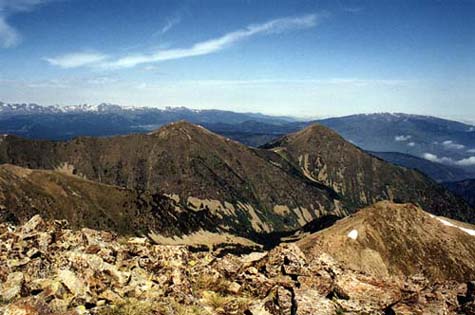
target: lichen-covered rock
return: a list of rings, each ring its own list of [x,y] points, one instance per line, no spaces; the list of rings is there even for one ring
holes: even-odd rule
[[[310,289],[295,289],[295,307],[297,311],[295,315],[312,315],[316,314],[323,315],[332,315],[336,314],[337,307],[331,300],[321,295],[318,291]]]
[[[39,217],[34,217],[23,226],[16,227],[0,224],[0,299],[0,315],[48,315],[83,314],[87,315],[126,314],[140,315],[189,314],[231,315],[236,314],[268,315],[355,314],[475,314],[475,284],[450,282],[434,284],[420,275],[405,279],[381,277],[376,278],[363,272],[349,269],[339,263],[325,252],[309,260],[295,244],[282,244],[269,251],[240,255],[194,250],[190,251],[186,246],[173,246],[155,245],[142,238],[127,239],[108,232],[85,229],[78,231],[69,230],[65,222],[45,222]]]
[[[19,272],[15,272],[10,274],[9,274],[7,279],[5,283],[1,286],[0,294],[0,298],[4,301],[10,301],[16,297],[20,295],[24,281],[24,277],[23,273]]]
[[[80,315],[74,310],[63,312],[54,312],[46,303],[41,300],[34,298],[25,298],[10,304],[3,308],[3,315]]]
[[[83,296],[86,292],[86,288],[83,280],[81,280],[77,277],[75,273],[69,270],[60,270],[58,273],[58,277],[63,284],[73,295],[78,296]]]

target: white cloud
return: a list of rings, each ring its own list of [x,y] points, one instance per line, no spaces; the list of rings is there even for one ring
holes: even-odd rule
[[[21,42],[21,35],[13,26],[8,23],[8,18],[13,15],[19,12],[25,12],[33,10],[37,6],[52,0],[0,0],[0,47],[7,48],[13,47],[17,45]]]
[[[422,157],[430,161],[438,163],[445,164],[460,166],[470,166],[475,165],[475,156],[470,156],[470,157],[459,160],[455,160],[451,158],[447,157],[438,157],[437,155],[429,153],[423,153]]]
[[[440,157],[440,159],[437,155],[429,153],[424,153],[423,156],[423,158],[433,162],[445,164],[453,164],[454,161],[452,159],[445,157]]]
[[[171,30],[174,27],[181,22],[181,18],[179,17],[168,18],[164,26],[160,29],[159,33],[163,35],[164,34]]]
[[[470,157],[457,161],[456,164],[462,166],[470,166],[475,165],[475,156],[470,156]]]
[[[92,62],[70,62],[66,63],[68,68],[77,67],[94,64],[102,68],[130,68],[138,65],[191,57],[211,54],[222,50],[238,42],[257,35],[277,34],[293,30],[310,28],[316,26],[319,20],[326,15],[309,14],[304,16],[280,18],[261,24],[256,24],[250,25],[242,29],[228,33],[220,37],[197,43],[188,48],[169,49],[159,50],[151,54],[134,54],[126,56],[110,61],[98,63],[99,59]],[[52,64],[64,67],[64,63],[59,62],[67,57],[74,56],[81,54],[71,54],[69,55],[46,59]]]
[[[466,151],[469,153],[475,153],[475,149],[470,149]]]
[[[412,138],[412,136],[410,135],[397,135],[399,136],[395,136],[395,141],[400,142],[408,141],[408,140]]]
[[[409,142],[407,145],[411,147],[413,147],[417,144],[414,142]]]
[[[447,141],[443,141],[442,144],[445,148],[450,149],[455,149],[459,150],[465,148],[465,146],[460,144],[458,144],[454,142],[451,140],[445,140]]]
[[[99,53],[73,53],[51,58],[43,58],[52,65],[58,66],[62,68],[73,68],[85,66],[89,66],[96,65],[104,61],[108,58],[106,55]]]

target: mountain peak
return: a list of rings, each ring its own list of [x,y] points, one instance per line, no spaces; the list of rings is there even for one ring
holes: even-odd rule
[[[213,133],[202,126],[193,124],[186,120],[181,120],[164,125],[157,129],[149,133],[149,135],[155,135],[161,137],[176,136],[180,134],[185,135],[191,140],[192,135],[202,135],[204,134],[209,135],[213,135],[221,138],[221,136]]]
[[[269,149],[281,147],[295,144],[299,146],[316,146],[324,144],[327,145],[333,145],[350,144],[345,140],[337,133],[331,129],[318,123],[314,123],[301,130],[284,136],[261,147]]]
[[[343,196],[345,201],[358,207],[366,206],[381,200],[394,200],[400,202],[413,202],[419,204],[432,213],[447,216],[464,221],[475,222],[475,217],[467,204],[442,189],[422,174],[415,171],[390,164],[367,153],[343,138],[331,129],[320,125],[314,124],[300,131],[283,137],[262,147],[272,150],[300,169],[305,176],[312,181],[324,184]],[[413,191],[409,192],[408,187],[418,187]]]
[[[188,129],[188,130],[200,128],[200,126],[192,123],[186,120],[178,120],[180,121],[173,122],[164,126],[165,128],[184,129]],[[201,127],[201,129],[205,129],[203,128]]]
[[[343,140],[343,138],[336,132],[330,128],[320,124],[316,123],[314,123],[305,128],[290,135],[291,136],[295,138],[300,137],[319,137],[323,136],[328,137],[334,137]]]

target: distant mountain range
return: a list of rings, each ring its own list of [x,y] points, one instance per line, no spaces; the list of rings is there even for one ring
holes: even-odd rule
[[[185,120],[198,124],[213,124],[224,122],[231,124],[239,124],[250,121],[269,124],[279,127],[295,120],[289,117],[279,117],[263,115],[258,113],[238,113],[229,111],[213,110],[198,110],[181,107],[168,107],[164,109],[149,107],[125,107],[111,104],[62,106],[42,106],[35,104],[9,104],[0,102],[0,133],[17,135],[35,139],[43,139],[58,140],[69,139],[79,136],[103,136],[124,134],[140,132],[146,132],[156,129],[165,124],[180,120]]]
[[[258,147],[289,133],[295,132],[314,123],[319,123],[336,131],[347,140],[381,158],[393,163],[418,170],[440,182],[461,180],[475,177],[475,127],[464,123],[427,116],[385,113],[356,115],[311,121],[300,121],[290,117],[277,117],[254,113],[237,113],[229,111],[211,110],[194,110],[183,107],[162,109],[146,107],[126,107],[110,104],[66,106],[42,106],[35,104],[8,104],[0,102],[0,134],[12,134],[32,139],[66,140],[81,136],[107,136],[149,132],[174,121],[183,120],[202,125],[212,131],[250,146]]]
[[[348,140],[369,151],[384,152],[398,152],[426,158],[432,161],[436,161],[455,166],[468,167],[475,165],[475,161],[471,162],[470,157],[475,155],[475,127],[464,123],[427,116],[381,113],[383,114],[354,115],[350,116],[325,119],[318,122],[332,128]]]
[[[469,178],[475,178],[475,172],[470,168],[465,168],[433,162],[423,158],[421,158],[407,154],[395,152],[368,152],[371,154],[389,162],[401,166],[418,170],[422,172],[438,182],[449,182],[458,181]]]

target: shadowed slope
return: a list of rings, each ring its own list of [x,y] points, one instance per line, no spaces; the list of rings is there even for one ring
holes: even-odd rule
[[[475,179],[467,179],[461,181],[443,183],[444,186],[455,194],[461,197],[469,203],[473,207],[475,207]]]
[[[112,230],[122,234],[145,234],[152,230],[167,236],[191,233],[201,229],[219,231],[219,220],[206,212],[199,213],[177,207],[174,201],[160,194],[152,194],[145,192],[137,192],[114,186],[97,183],[74,176],[66,175],[55,171],[37,170],[32,170],[6,164],[0,166],[0,221],[9,221],[15,223],[24,222],[37,214],[49,219],[67,219],[73,227],[78,228],[86,227]]]

